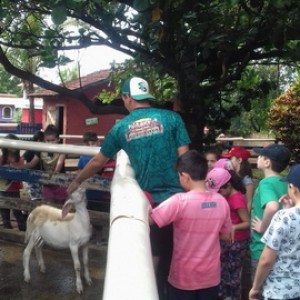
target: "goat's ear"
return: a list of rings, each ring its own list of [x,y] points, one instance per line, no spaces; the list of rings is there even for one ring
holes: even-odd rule
[[[64,218],[70,211],[72,207],[72,203],[71,205],[70,201],[68,201],[63,205],[62,210],[62,218]]]

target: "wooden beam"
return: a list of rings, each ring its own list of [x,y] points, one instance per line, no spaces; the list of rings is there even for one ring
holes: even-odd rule
[[[28,212],[32,211],[35,207],[45,204],[59,208],[63,207],[62,206],[62,205],[55,203],[44,201],[40,201],[22,200],[18,198],[4,197],[2,196],[0,199],[0,208],[4,208],[15,209],[24,211]],[[92,225],[108,227],[109,225],[109,214],[110,213],[97,211],[89,210],[90,217]]]
[[[50,184],[60,186],[68,186],[75,178],[77,174],[71,173],[51,173],[43,171],[37,170],[22,169],[9,167],[0,167],[0,178],[5,179],[18,181],[33,182],[38,182],[42,184]],[[92,189],[106,191],[110,191],[111,178],[101,177],[97,175],[92,177],[91,177],[82,183],[81,187]]]

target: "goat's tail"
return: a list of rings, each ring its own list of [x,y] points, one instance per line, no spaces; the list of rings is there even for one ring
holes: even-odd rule
[[[29,240],[35,227],[33,220],[32,215],[30,214],[27,219],[25,237],[25,243],[28,243]]]

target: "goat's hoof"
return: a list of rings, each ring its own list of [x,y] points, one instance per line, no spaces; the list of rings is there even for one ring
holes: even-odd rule
[[[87,286],[88,284],[89,286],[93,283],[92,282],[91,278],[90,278],[86,279]]]
[[[83,290],[83,288],[82,284],[77,284],[76,289],[79,294],[82,294]]]
[[[46,270],[45,267],[44,268],[40,268],[40,272],[43,273],[45,273]]]
[[[27,283],[31,282],[30,281],[30,276],[24,276],[24,281]]]

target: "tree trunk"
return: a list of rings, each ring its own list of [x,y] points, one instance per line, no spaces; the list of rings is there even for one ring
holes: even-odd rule
[[[30,124],[33,125],[35,124],[35,114],[34,99],[32,96],[27,97],[29,98],[29,102],[30,118]]]
[[[179,76],[179,80],[178,78],[179,85],[180,101],[182,109],[182,116],[184,121],[191,140],[190,148],[195,149],[199,151],[203,151],[203,130],[206,124],[204,116],[205,114],[203,100],[200,95],[198,91],[197,84],[186,79],[185,75]]]

